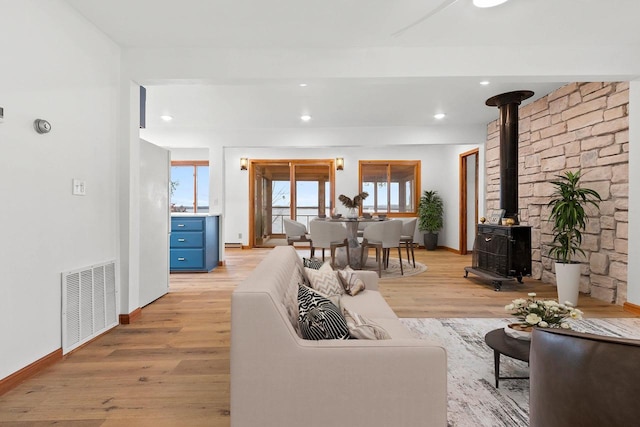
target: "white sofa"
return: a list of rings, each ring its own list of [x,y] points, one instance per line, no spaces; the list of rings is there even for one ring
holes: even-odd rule
[[[306,340],[300,337],[292,320],[292,309],[297,312],[297,290],[304,273],[301,258],[292,246],[274,248],[251,274],[233,291],[231,309],[231,427],[320,427],[335,426],[390,427],[447,426],[447,369],[445,349],[438,344],[414,338],[399,320],[378,291],[378,278],[375,272],[365,271],[357,272],[366,283],[366,290],[353,297],[345,294],[341,298],[341,305],[374,321],[385,328],[392,338],[387,340]]]

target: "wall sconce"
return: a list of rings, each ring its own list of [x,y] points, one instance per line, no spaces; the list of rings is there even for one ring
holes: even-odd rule
[[[248,158],[244,157],[241,157],[240,160],[240,170],[247,170],[248,168]]]
[[[336,159],[336,170],[343,170],[344,168],[344,159],[343,157],[339,157],[337,158]]]

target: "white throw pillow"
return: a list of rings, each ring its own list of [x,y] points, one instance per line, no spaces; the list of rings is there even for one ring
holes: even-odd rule
[[[356,339],[367,339],[374,340],[391,339],[391,337],[387,331],[380,325],[344,307],[343,311],[344,317],[346,321],[350,336]]]
[[[354,296],[361,292],[361,291],[365,289],[365,285],[363,281],[358,276],[355,271],[351,267],[347,266],[342,270],[340,270],[337,272],[345,292],[349,295]]]
[[[310,287],[315,290],[326,296],[330,296],[341,295],[345,292],[336,272],[331,267],[327,261],[321,268],[317,270],[306,267],[304,269],[310,284]]]

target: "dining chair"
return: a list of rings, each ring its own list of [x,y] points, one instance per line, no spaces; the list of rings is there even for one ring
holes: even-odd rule
[[[367,221],[358,221],[357,230],[357,237],[362,239],[364,230],[371,222]]]
[[[390,248],[398,247],[398,254],[400,263],[401,273],[403,275],[403,269],[401,251],[402,253],[400,240],[402,233],[402,228],[403,224],[401,220],[390,220],[370,224],[366,227],[363,232],[361,259],[361,265],[364,265],[363,260],[365,251],[370,247],[376,248],[376,260],[378,263],[378,275],[381,277],[382,266],[384,262],[385,269],[388,267]]]
[[[407,218],[403,220],[403,225],[402,229],[401,242],[406,246],[407,260],[411,259],[414,269],[415,267],[414,240],[415,229],[417,222],[417,218]],[[411,253],[411,258],[409,255],[409,250]]]
[[[315,256],[314,255],[313,246],[307,228],[304,224],[297,221],[286,218],[283,218],[284,228],[288,246],[289,245],[295,246],[295,243],[303,242],[307,242],[310,244],[311,252],[311,257]]]
[[[330,249],[331,253],[331,266],[335,266],[335,252],[338,247],[346,247],[347,261],[349,258],[349,241],[348,243],[349,234],[345,226],[340,222],[335,222],[323,220],[312,220],[310,223],[310,233],[312,253],[314,253],[316,248],[322,248],[322,259],[325,260],[325,249]]]

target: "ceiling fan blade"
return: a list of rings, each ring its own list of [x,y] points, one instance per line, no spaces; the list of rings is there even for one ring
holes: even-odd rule
[[[409,29],[428,19],[429,18],[457,2],[459,0],[444,0],[439,6],[430,11],[426,14],[416,21],[391,34],[392,37],[396,37],[401,35]]]

